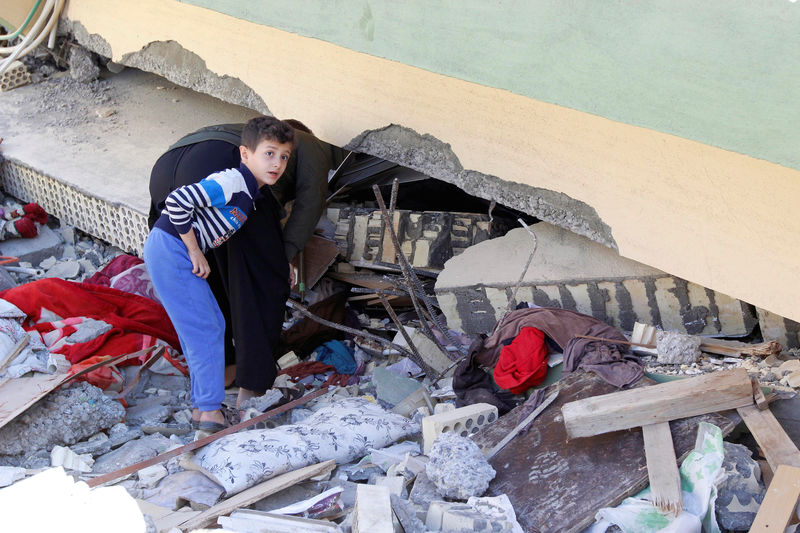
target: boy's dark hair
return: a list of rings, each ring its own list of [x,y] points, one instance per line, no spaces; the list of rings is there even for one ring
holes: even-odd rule
[[[311,129],[300,121],[296,119],[291,118],[289,119],[284,119],[284,122],[288,124],[296,130],[300,130],[309,134],[314,135]]]
[[[254,118],[247,122],[242,132],[241,143],[250,150],[255,150],[260,142],[267,140],[275,141],[282,144],[289,143],[294,147],[295,139],[294,131],[291,126],[280,120],[274,117],[263,116]]]

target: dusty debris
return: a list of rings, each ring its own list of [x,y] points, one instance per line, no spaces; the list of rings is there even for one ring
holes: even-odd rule
[[[487,489],[491,480],[495,478],[496,472],[487,462],[477,445],[469,439],[456,434],[447,432],[438,436],[429,453],[431,459],[426,465],[426,474],[436,487],[439,494],[444,497],[454,499],[465,500],[474,496],[482,496]]]

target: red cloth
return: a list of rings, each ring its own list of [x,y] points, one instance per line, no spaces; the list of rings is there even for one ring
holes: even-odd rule
[[[73,364],[95,355],[117,355],[134,352],[153,345],[157,339],[161,339],[177,349],[181,349],[177,335],[163,307],[150,299],[105,287],[51,278],[36,281],[1,292],[0,297],[14,304],[28,316],[24,329],[41,331],[53,328],[51,323],[40,323],[43,308],[63,318],[86,317],[101,320],[114,326],[111,330],[88,342],[66,345],[58,350]]]
[[[136,256],[128,255],[120,255],[115,258],[101,270],[85,280],[84,283],[94,285],[109,287],[111,278],[127,270],[132,267],[145,262]]]
[[[510,391],[515,394],[520,394],[543,381],[547,373],[547,361],[549,351],[545,341],[545,334],[540,330],[533,327],[524,327],[509,345],[502,348],[493,376],[496,384],[500,387]]]

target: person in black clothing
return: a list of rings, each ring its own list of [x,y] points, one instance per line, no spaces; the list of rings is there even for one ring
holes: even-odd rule
[[[226,322],[225,343],[226,363],[236,365],[236,385],[240,388],[237,406],[246,399],[262,394],[272,386],[277,374],[276,360],[280,354],[274,353],[279,341],[284,316],[285,302],[289,295],[291,262],[312,234],[325,205],[328,172],[340,164],[346,154],[343,150],[317,139],[308,128],[298,121],[290,119],[285,121],[295,129],[296,146],[281,179],[262,194],[244,227],[221,246],[208,253],[208,260],[211,270],[208,281],[223,313]],[[182,138],[157,160],[151,172],[149,188],[151,199],[149,222],[151,227],[163,210],[166,197],[175,188],[195,182],[212,173],[229,168],[237,168],[240,162],[239,145],[243,124],[209,126]],[[273,210],[266,208],[277,200],[281,206],[294,199],[292,211],[282,231]],[[274,250],[282,248],[286,254],[276,254]]]

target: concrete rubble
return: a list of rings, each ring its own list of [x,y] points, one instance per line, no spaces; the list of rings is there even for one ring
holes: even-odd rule
[[[320,280],[287,305],[280,374],[272,388],[242,405],[238,414],[247,426],[222,437],[193,430],[189,379],[177,345],[146,353],[118,365],[101,354],[93,370],[38,397],[34,387],[8,393],[14,385],[41,374],[32,372],[0,383],[0,502],[15,500],[45,479],[79,494],[97,481],[93,513],[106,495],[144,531],[186,531],[221,525],[228,531],[407,531],[561,531],[560,526],[536,525],[513,503],[519,496],[499,483],[510,476],[521,485],[545,478],[561,491],[559,502],[583,528],[592,525],[599,507],[578,512],[571,507],[593,488],[576,482],[556,446],[535,455],[548,437],[542,414],[560,428],[565,424],[561,409],[544,403],[539,417],[531,415],[549,391],[558,390],[572,374],[589,374],[599,383],[607,369],[624,361],[642,368],[643,379],[623,386],[638,390],[677,378],[689,379],[737,371],[753,380],[752,389],[726,422],[722,475],[708,493],[717,494],[715,513],[709,514],[723,532],[749,530],[767,494],[774,450],[742,420],[753,405],[757,416],[776,416],[770,436],[784,438],[782,452],[800,467],[800,419],[793,418],[795,393],[800,387],[800,327],[769,312],[622,257],[613,250],[545,222],[531,223],[538,245],[527,273],[519,280],[532,249],[530,233],[488,213],[394,209],[390,224],[372,202],[338,200],[327,209],[328,227],[340,255]],[[113,261],[137,261],[122,250],[51,216],[34,238],[0,241],[0,254],[19,259],[0,268],[2,290],[45,280],[84,282],[106,275],[109,289],[161,304],[145,287],[119,282],[120,273],[107,270]],[[577,332],[561,347],[548,332],[545,347],[549,359],[544,379],[518,395],[500,388],[494,380],[500,368],[527,379],[524,366],[508,366],[504,350],[522,328],[499,340],[493,359],[487,346],[510,310],[540,308],[572,311],[601,330],[619,335],[610,341],[592,341],[573,353]],[[115,329],[101,317],[61,317],[45,308],[38,322],[69,322],[61,337],[71,344],[89,343]],[[322,334],[325,338],[309,348],[289,334],[328,316],[315,316],[307,308],[338,298],[342,319]],[[752,345],[775,339],[783,345],[771,355],[709,352],[703,344],[710,336],[735,338]],[[69,53],[69,83],[97,83],[100,67],[92,53],[75,46]],[[649,457],[627,481],[602,492],[616,491],[606,510],[632,498],[646,485],[633,478],[656,466]],[[630,351],[624,342],[638,321],[657,327],[657,350]],[[92,107],[98,118],[116,120],[114,110],[100,97]],[[337,342],[352,360],[326,359],[326,343]],[[635,447],[627,441],[620,453],[639,457],[646,449],[639,438]],[[4,400],[27,396],[13,413],[2,410]],[[581,438],[613,443],[622,437],[613,433]],[[227,387],[225,406],[234,409],[237,387]],[[144,266],[129,266],[138,281],[147,280]],[[23,204],[18,198],[2,198],[6,210]],[[31,335],[39,335],[33,324],[14,317]],[[520,461],[498,460],[500,449]],[[299,474],[333,461],[313,475]],[[536,444],[523,450],[517,437]],[[400,244],[399,255],[393,246],[392,232]],[[70,372],[86,370],[78,361]],[[202,437],[212,441],[194,448]]]

